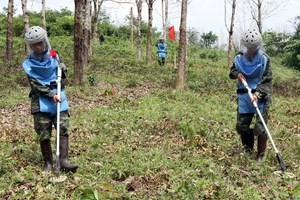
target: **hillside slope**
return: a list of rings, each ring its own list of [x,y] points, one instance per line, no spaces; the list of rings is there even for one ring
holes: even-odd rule
[[[279,168],[272,145],[268,144],[267,156],[261,164],[254,161],[255,151],[253,155],[241,154],[232,157],[230,154],[240,143],[235,127],[236,108],[235,81],[229,79],[224,52],[215,52],[217,57],[200,59],[198,54],[190,55],[185,90],[179,91],[174,89],[177,74],[172,62],[172,54],[169,54],[167,67],[158,66],[154,61],[152,65],[139,64],[135,59],[135,54],[123,46],[110,51],[109,46],[99,46],[94,51],[93,57],[85,69],[86,85],[76,87],[70,84],[67,93],[70,102],[71,124],[70,130],[71,144],[71,152],[70,159],[81,166],[76,174],[68,174],[68,180],[60,185],[49,184],[48,180],[52,175],[42,173],[42,163],[39,147],[33,127],[28,96],[29,89],[26,83],[26,78],[20,68],[2,77],[0,84],[0,125],[0,198],[5,199],[296,199],[300,198],[299,183],[300,151],[299,147],[300,127],[300,76],[299,72],[283,68],[275,58],[273,63],[274,81],[274,91],[269,128],[276,144],[281,151],[289,172],[294,174],[296,178],[282,178],[274,174]],[[73,58],[67,58],[68,63]],[[53,136],[53,146],[55,141]]]

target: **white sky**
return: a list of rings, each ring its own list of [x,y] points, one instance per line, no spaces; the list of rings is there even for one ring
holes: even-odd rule
[[[211,31],[218,36],[221,41],[226,41],[227,33],[224,21],[224,0],[190,0],[188,7],[188,15],[187,19],[188,23],[188,27],[194,28],[201,33]],[[288,4],[284,7],[276,11],[273,16],[263,20],[263,24],[264,30],[272,29],[278,31],[293,31],[293,27],[291,22],[296,16],[300,16],[300,0],[288,0]],[[129,14],[131,6],[136,17],[137,13],[135,4],[127,4],[117,5],[110,2],[104,2],[103,6],[110,15],[111,20],[113,20],[115,24],[124,24],[125,16]],[[74,9],[74,0],[46,0],[46,7],[49,8],[58,10],[66,7],[73,11]],[[180,18],[180,5],[169,5],[169,19],[170,25],[174,25],[177,32],[179,30]],[[160,30],[162,29],[161,4],[162,0],[155,0],[153,15],[154,13],[153,25]],[[255,24],[249,19],[251,18],[246,16],[236,17],[236,25],[235,27],[236,31],[241,31]],[[28,9],[38,11],[41,9],[41,0],[28,0]],[[143,11],[143,20],[147,22],[147,7],[145,2],[142,10]],[[15,9],[17,9],[17,13],[21,13],[21,1],[15,1]],[[1,12],[3,7],[7,7],[7,1],[3,0],[0,0],[0,6]],[[242,2],[238,6],[241,10],[243,7]],[[236,13],[243,13],[239,9]],[[227,11],[230,15],[230,10]],[[236,2],[239,3],[239,0]]]

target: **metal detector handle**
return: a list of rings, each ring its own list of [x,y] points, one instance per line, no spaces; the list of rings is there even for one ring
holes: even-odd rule
[[[277,159],[280,165],[282,173],[286,171],[286,167],[281,155],[281,154],[277,148],[274,142],[267,126],[259,109],[256,101],[252,101],[254,108],[255,106],[256,111],[260,118],[267,133],[268,137],[269,138],[272,145],[275,151]],[[247,89],[248,94],[251,99],[252,99],[252,95],[253,95],[250,88],[249,87],[245,79],[242,79],[241,81],[246,89]]]
[[[247,90],[249,96],[252,100],[253,93],[252,95],[251,87],[250,89],[245,79],[242,79],[242,82],[244,86]],[[255,101],[252,102],[252,103],[255,108],[258,108],[257,102]]]

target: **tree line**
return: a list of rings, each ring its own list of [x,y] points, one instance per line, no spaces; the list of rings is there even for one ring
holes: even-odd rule
[[[152,64],[152,38],[160,34],[152,25],[154,3],[162,3],[162,8],[163,36],[167,37],[169,3],[178,4],[181,8],[180,18],[179,45],[177,58],[178,76],[178,88],[182,88],[184,84],[187,50],[188,46],[197,46],[200,48],[212,48],[218,39],[216,35],[211,32],[201,34],[197,31],[191,28],[187,29],[188,0],[176,1],[178,0],[162,0],[161,2],[154,0],[124,0],[120,1],[108,0],[76,0],[74,12],[66,9],[56,10],[45,10],[46,1],[42,0],[41,12],[29,12],[27,9],[27,0],[21,0],[23,14],[19,16],[14,16],[14,0],[8,0],[8,6],[3,14],[0,14],[0,30],[0,35],[6,35],[6,57],[8,61],[12,60],[13,37],[22,37],[24,33],[29,27],[29,23],[33,25],[40,25],[47,30],[49,37],[63,35],[74,36],[74,84],[83,84],[83,68],[87,63],[92,54],[92,43],[98,42],[99,33],[106,36],[114,35],[119,38],[130,39],[132,48],[136,47],[137,53],[137,59],[143,62],[142,51],[142,38],[146,38],[146,64]],[[300,16],[295,18],[294,26],[295,28],[295,33],[279,33],[271,30],[262,33],[264,40],[266,52],[271,56],[281,56],[284,65],[300,69]],[[233,53],[239,49],[239,44],[233,41],[233,37],[236,13],[239,12],[237,4],[243,2],[238,0],[224,0],[225,16],[225,25],[228,31],[228,65],[230,65]],[[129,24],[117,27],[112,24],[109,19],[109,15],[102,9],[102,5],[109,1],[120,3],[130,3],[136,6],[137,16],[133,16],[133,8],[132,6],[127,17]],[[250,12],[259,30],[262,31],[262,22],[264,17],[268,16],[271,12],[264,11],[265,6],[269,5],[267,0],[252,0],[250,1],[242,0],[249,3]],[[146,3],[148,10],[148,18],[146,22],[142,20],[142,14],[143,3]],[[226,12],[230,10],[229,25],[227,23]],[[279,0],[272,4],[274,7],[280,1],[281,3],[285,0]],[[269,6],[269,10],[276,10],[276,7],[272,9]]]

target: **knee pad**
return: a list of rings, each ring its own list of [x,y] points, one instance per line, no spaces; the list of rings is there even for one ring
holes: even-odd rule
[[[238,125],[237,123],[236,128],[236,132],[237,130],[238,134],[243,135],[253,133],[253,130],[248,127],[250,126],[244,125]]]
[[[262,126],[257,125],[257,127],[256,125],[253,131],[255,136],[264,135],[266,135],[266,132],[263,126],[261,125]]]

